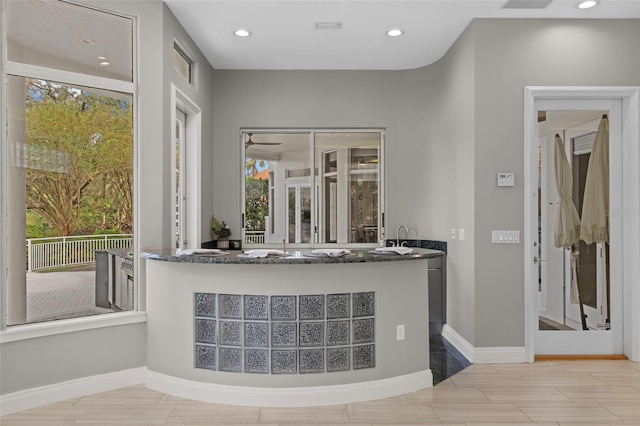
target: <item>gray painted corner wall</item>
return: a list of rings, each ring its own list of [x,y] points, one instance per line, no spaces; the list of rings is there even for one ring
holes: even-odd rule
[[[482,19],[475,22],[476,75],[475,176],[475,234],[476,324],[475,347],[524,346],[524,244],[514,245],[491,244],[490,239],[492,229],[521,230],[521,242],[524,238],[524,190],[523,185],[524,161],[524,138],[523,87],[528,86],[587,86],[640,85],[640,20],[508,20]],[[513,188],[497,188],[496,183],[496,172],[515,171],[517,185]]]
[[[429,103],[437,120],[432,124],[432,137],[428,139],[431,146],[446,145],[446,149],[429,159],[428,170],[436,169],[437,173],[428,177],[432,184],[426,198],[440,214],[434,211],[426,220],[434,221],[436,239],[447,240],[447,324],[474,345],[475,321],[475,268],[474,247],[475,235],[474,228],[475,196],[474,192],[475,172],[474,156],[475,150],[475,26],[473,22],[463,33],[443,58],[432,66],[439,71],[436,80],[430,84],[437,88],[437,94]],[[459,241],[459,229],[465,229],[465,241]],[[450,235],[450,229],[455,229],[458,234],[454,241]],[[432,238],[430,233],[423,237]]]
[[[163,48],[164,62],[163,66],[164,74],[165,101],[163,106],[165,129],[163,133],[165,137],[164,146],[171,146],[174,125],[171,121],[171,94],[169,89],[172,83],[201,110],[201,138],[199,164],[200,172],[200,190],[196,197],[199,201],[201,214],[199,226],[199,241],[209,241],[211,237],[209,231],[209,220],[213,212],[213,191],[210,185],[205,183],[213,182],[213,170],[211,166],[213,159],[213,122],[212,118],[214,111],[214,70],[193,41],[166,5],[164,5],[164,37]],[[194,62],[192,69],[192,85],[173,67],[173,48],[176,40]],[[164,179],[168,179],[166,188],[170,188],[173,178],[172,173],[165,173]],[[166,211],[173,211],[171,207],[174,202],[169,195],[164,202],[169,204]],[[164,159],[170,168],[170,150],[167,150],[169,157]],[[170,247],[173,242],[172,237],[169,244],[162,247]]]

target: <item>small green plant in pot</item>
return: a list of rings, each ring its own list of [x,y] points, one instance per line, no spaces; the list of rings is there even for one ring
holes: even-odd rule
[[[229,227],[225,222],[212,217],[210,223],[212,238],[215,234],[217,237],[217,248],[229,248],[229,236],[231,235],[231,231]]]

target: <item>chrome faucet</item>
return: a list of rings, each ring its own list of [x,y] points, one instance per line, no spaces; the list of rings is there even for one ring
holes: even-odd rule
[[[401,228],[404,228],[406,232],[406,236],[408,240],[409,235],[409,231],[408,227],[404,225],[399,225],[396,231],[397,232],[396,241],[396,246],[400,246],[399,236],[399,232]],[[405,243],[407,242],[403,242],[403,246]]]

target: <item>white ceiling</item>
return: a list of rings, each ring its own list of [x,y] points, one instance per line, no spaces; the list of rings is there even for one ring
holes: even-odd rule
[[[474,18],[570,18],[593,19],[618,18],[640,18],[640,0],[601,0],[600,6],[587,10],[577,9],[578,0],[553,0],[545,9],[503,9],[506,0],[242,0],[164,0],[174,14],[199,47],[210,63],[217,69],[240,69],[389,70],[412,69],[430,64],[440,59]],[[342,29],[336,30],[328,29],[316,30],[313,25],[318,22],[342,22]],[[385,32],[393,27],[405,30],[404,36],[393,38],[386,36]],[[252,31],[252,37],[240,38],[232,33],[240,28]]]

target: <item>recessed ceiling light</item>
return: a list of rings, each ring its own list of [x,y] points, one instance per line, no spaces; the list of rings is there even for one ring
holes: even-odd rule
[[[105,61],[107,58],[103,56],[99,56],[98,59],[102,61]]]
[[[247,37],[251,36],[251,32],[250,32],[247,30],[241,29],[239,29],[235,31],[234,34],[235,35],[239,37]]]
[[[110,65],[110,62],[106,61],[104,61],[100,62],[101,67],[102,66],[106,66],[105,67]]]
[[[597,0],[586,0],[579,3],[578,8],[581,9],[589,9],[594,7],[598,5],[599,1]]]
[[[387,36],[392,37],[397,37],[402,35],[405,33],[400,29],[392,29],[386,32]]]

